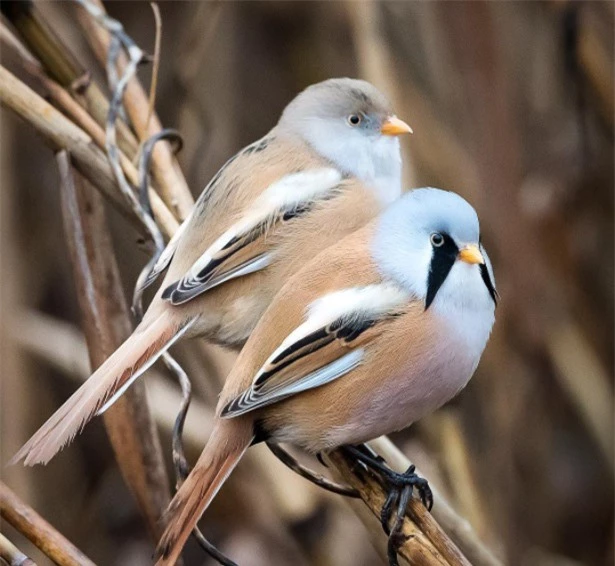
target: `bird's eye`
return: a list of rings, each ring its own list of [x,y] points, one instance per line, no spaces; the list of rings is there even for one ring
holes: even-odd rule
[[[362,118],[360,114],[351,114],[347,119],[349,124],[352,126],[356,126],[360,124],[362,120]]]
[[[444,238],[442,234],[437,232],[431,234],[430,239],[432,245],[437,248],[437,247],[441,247],[444,243]]]

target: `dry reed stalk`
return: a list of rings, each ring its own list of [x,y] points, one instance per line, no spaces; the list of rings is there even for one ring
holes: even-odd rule
[[[457,412],[444,410],[438,416],[436,426],[438,433],[440,445],[439,451],[442,455],[443,465],[450,480],[449,482],[454,500],[458,502],[458,507],[462,510],[464,515],[477,531],[483,533],[487,531],[487,522],[484,514],[480,491],[475,476],[472,472],[470,447],[459,418]]]
[[[103,129],[85,109],[71,96],[69,92],[52,79],[48,77],[38,61],[13,37],[8,29],[0,21],[0,35],[4,44],[9,45],[18,56],[21,64],[25,70],[41,84],[54,104],[92,139],[101,150],[105,150],[105,133]],[[178,226],[178,222],[157,193],[150,186],[149,195],[152,209],[158,224],[167,236],[175,232]],[[120,163],[128,180],[134,185],[138,185],[138,173],[134,165],[124,154],[119,154]]]
[[[20,500],[18,496],[9,489],[4,483],[0,482],[0,515],[19,532],[27,538],[47,556],[60,566],[96,566],[93,562],[30,507]]]
[[[430,513],[438,523],[450,537],[474,566],[502,566],[503,563],[477,535],[472,526],[466,519],[458,514],[449,503],[444,495],[430,482],[435,504]],[[407,469],[410,463],[406,456],[386,437],[381,437],[369,443],[372,448],[382,456],[393,469],[403,470]],[[421,475],[418,469],[417,473]]]
[[[105,195],[117,209],[141,234],[146,235],[143,226],[135,216],[119,191],[111,168],[105,155],[87,134],[8,71],[0,65],[0,104],[11,110],[31,125],[43,138],[46,144],[54,150],[68,149],[74,165],[81,174]]]
[[[439,565],[461,566],[471,566],[469,562],[431,516],[429,512],[418,498],[412,497],[406,511],[406,515],[402,532],[407,537],[404,543],[399,547],[399,554],[410,564],[414,566]],[[336,475],[349,485],[357,490],[364,503],[376,517],[380,517],[380,513],[387,498],[387,493],[375,479],[370,476],[369,472],[362,471],[354,459],[350,458],[342,451],[336,450],[325,457],[331,462],[335,468]],[[371,523],[375,529],[380,529],[380,525]]]
[[[109,103],[99,86],[89,78],[87,71],[83,68],[55,33],[47,24],[35,3],[28,1],[5,1],[0,4],[2,12],[14,26],[29,49],[42,64],[47,73],[64,88],[71,89],[77,85],[82,85],[77,88],[79,94],[77,98],[85,107],[99,125],[104,126],[109,109]],[[120,148],[131,160],[137,152],[138,142],[126,124],[118,120],[118,139]]]
[[[34,561],[22,552],[1,533],[0,534],[0,559],[9,566],[36,566]]]
[[[161,196],[166,204],[172,209],[180,220],[184,220],[190,212],[194,201],[187,184],[168,143],[164,142],[156,145],[153,152],[152,165],[153,175]],[[123,104],[128,114],[141,142],[161,131],[162,127],[159,118],[155,112],[149,117],[149,101],[146,93],[137,78],[133,77],[128,83],[123,99]],[[82,8],[78,8],[78,18],[84,30],[84,35],[102,66],[106,66],[107,62],[111,36],[105,27],[101,26],[100,22]],[[126,58],[122,52],[118,58],[118,71],[121,75],[125,70],[127,65]],[[105,14],[102,2],[91,0],[92,4]]]
[[[610,377],[593,350],[592,346],[585,337],[579,327],[571,321],[562,321],[552,327],[546,336],[546,347],[557,370],[556,376],[562,388],[575,406],[579,414],[604,457],[604,461],[609,467],[612,473],[614,468],[613,417],[615,410]]]
[[[67,151],[60,151],[57,156],[61,179],[62,210],[65,230],[77,293],[92,368],[98,367],[130,335],[132,328],[105,216],[103,198],[74,173]],[[160,520],[170,499],[169,485],[157,431],[147,403],[144,382],[136,382],[104,415],[104,422],[122,474],[137,500],[153,540],[157,542],[163,527]]]

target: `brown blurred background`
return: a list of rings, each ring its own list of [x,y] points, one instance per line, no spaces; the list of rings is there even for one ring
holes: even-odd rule
[[[433,185],[458,191],[477,207],[483,228],[483,240],[493,260],[501,299],[494,334],[474,379],[458,399],[432,417],[393,439],[447,495],[483,538],[513,565],[600,565],[613,563],[613,194],[613,27],[615,3],[561,1],[539,2],[162,2],[163,34],[157,109],[164,125],[179,128],[185,142],[179,160],[195,196],[227,158],[243,146],[263,135],[275,122],[284,105],[305,85],[337,75],[370,79],[393,99],[398,115],[413,126],[415,135],[403,141],[407,187]],[[3,464],[85,377],[79,315],[61,222],[57,169],[52,154],[29,127],[3,109],[0,153],[2,189],[1,377],[2,479],[100,565],[150,564],[153,549],[135,505],[118,472],[100,418],[46,469],[5,468]],[[382,564],[362,525],[340,498],[321,492],[285,469],[265,451],[241,467],[201,523],[211,539],[243,566],[277,565],[362,566]],[[233,359],[230,354],[207,347],[208,367],[192,362],[190,353],[203,345],[188,345],[179,350],[203,406],[215,399],[216,387]],[[145,51],[153,51],[155,25],[147,2],[111,2],[106,7]],[[113,210],[108,211],[127,294],[146,259],[134,232]],[[102,82],[103,77],[76,24],[73,7],[63,2],[40,5],[58,32]],[[168,423],[177,407],[174,384],[154,394],[165,453],[170,454]],[[187,440],[192,458],[206,439],[195,408],[188,425]],[[192,542],[186,554],[187,565],[213,564]],[[50,563],[7,526],[6,533],[41,564]],[[19,75],[10,58],[2,62]],[[149,85],[149,68],[140,77]]]

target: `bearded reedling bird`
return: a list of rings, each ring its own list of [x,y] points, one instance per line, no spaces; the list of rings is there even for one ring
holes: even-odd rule
[[[188,219],[181,226],[160,257],[146,286],[168,267],[165,279],[144,317],[128,340],[87,380],[17,453],[12,462],[24,459],[26,465],[46,463],[75,436],[92,417],[104,411],[179,338],[203,336],[216,343],[240,348],[283,283],[320,251],[360,227],[401,194],[401,159],[398,135],[411,132],[410,127],[395,116],[387,99],[370,83],[350,79],[333,79],[308,87],[286,106],[277,125],[269,133],[231,158],[205,188]]]
[[[250,445],[266,440],[291,443],[315,453],[358,443],[404,428],[449,401],[467,384],[478,364],[492,328],[497,297],[491,264],[480,242],[479,221],[473,208],[460,195],[436,189],[419,189],[406,194],[373,221],[319,254],[283,286],[247,341],[227,379],[218,404],[213,432],[194,469],[176,494],[167,513],[167,527],[158,547],[159,565],[174,564],[197,521]]]

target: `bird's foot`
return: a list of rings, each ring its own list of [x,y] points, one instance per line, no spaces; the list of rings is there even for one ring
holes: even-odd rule
[[[403,473],[396,472],[388,467],[384,459],[373,452],[365,444],[359,447],[351,446],[345,448],[351,454],[367,469],[376,476],[387,492],[387,497],[381,510],[380,519],[383,529],[389,538],[388,545],[389,566],[398,566],[397,554],[399,549],[408,538],[403,533],[403,521],[406,514],[406,510],[415,488],[422,502],[429,511],[433,505],[433,495],[427,481],[416,474],[414,465],[412,465]],[[390,527],[392,518],[394,523]]]

